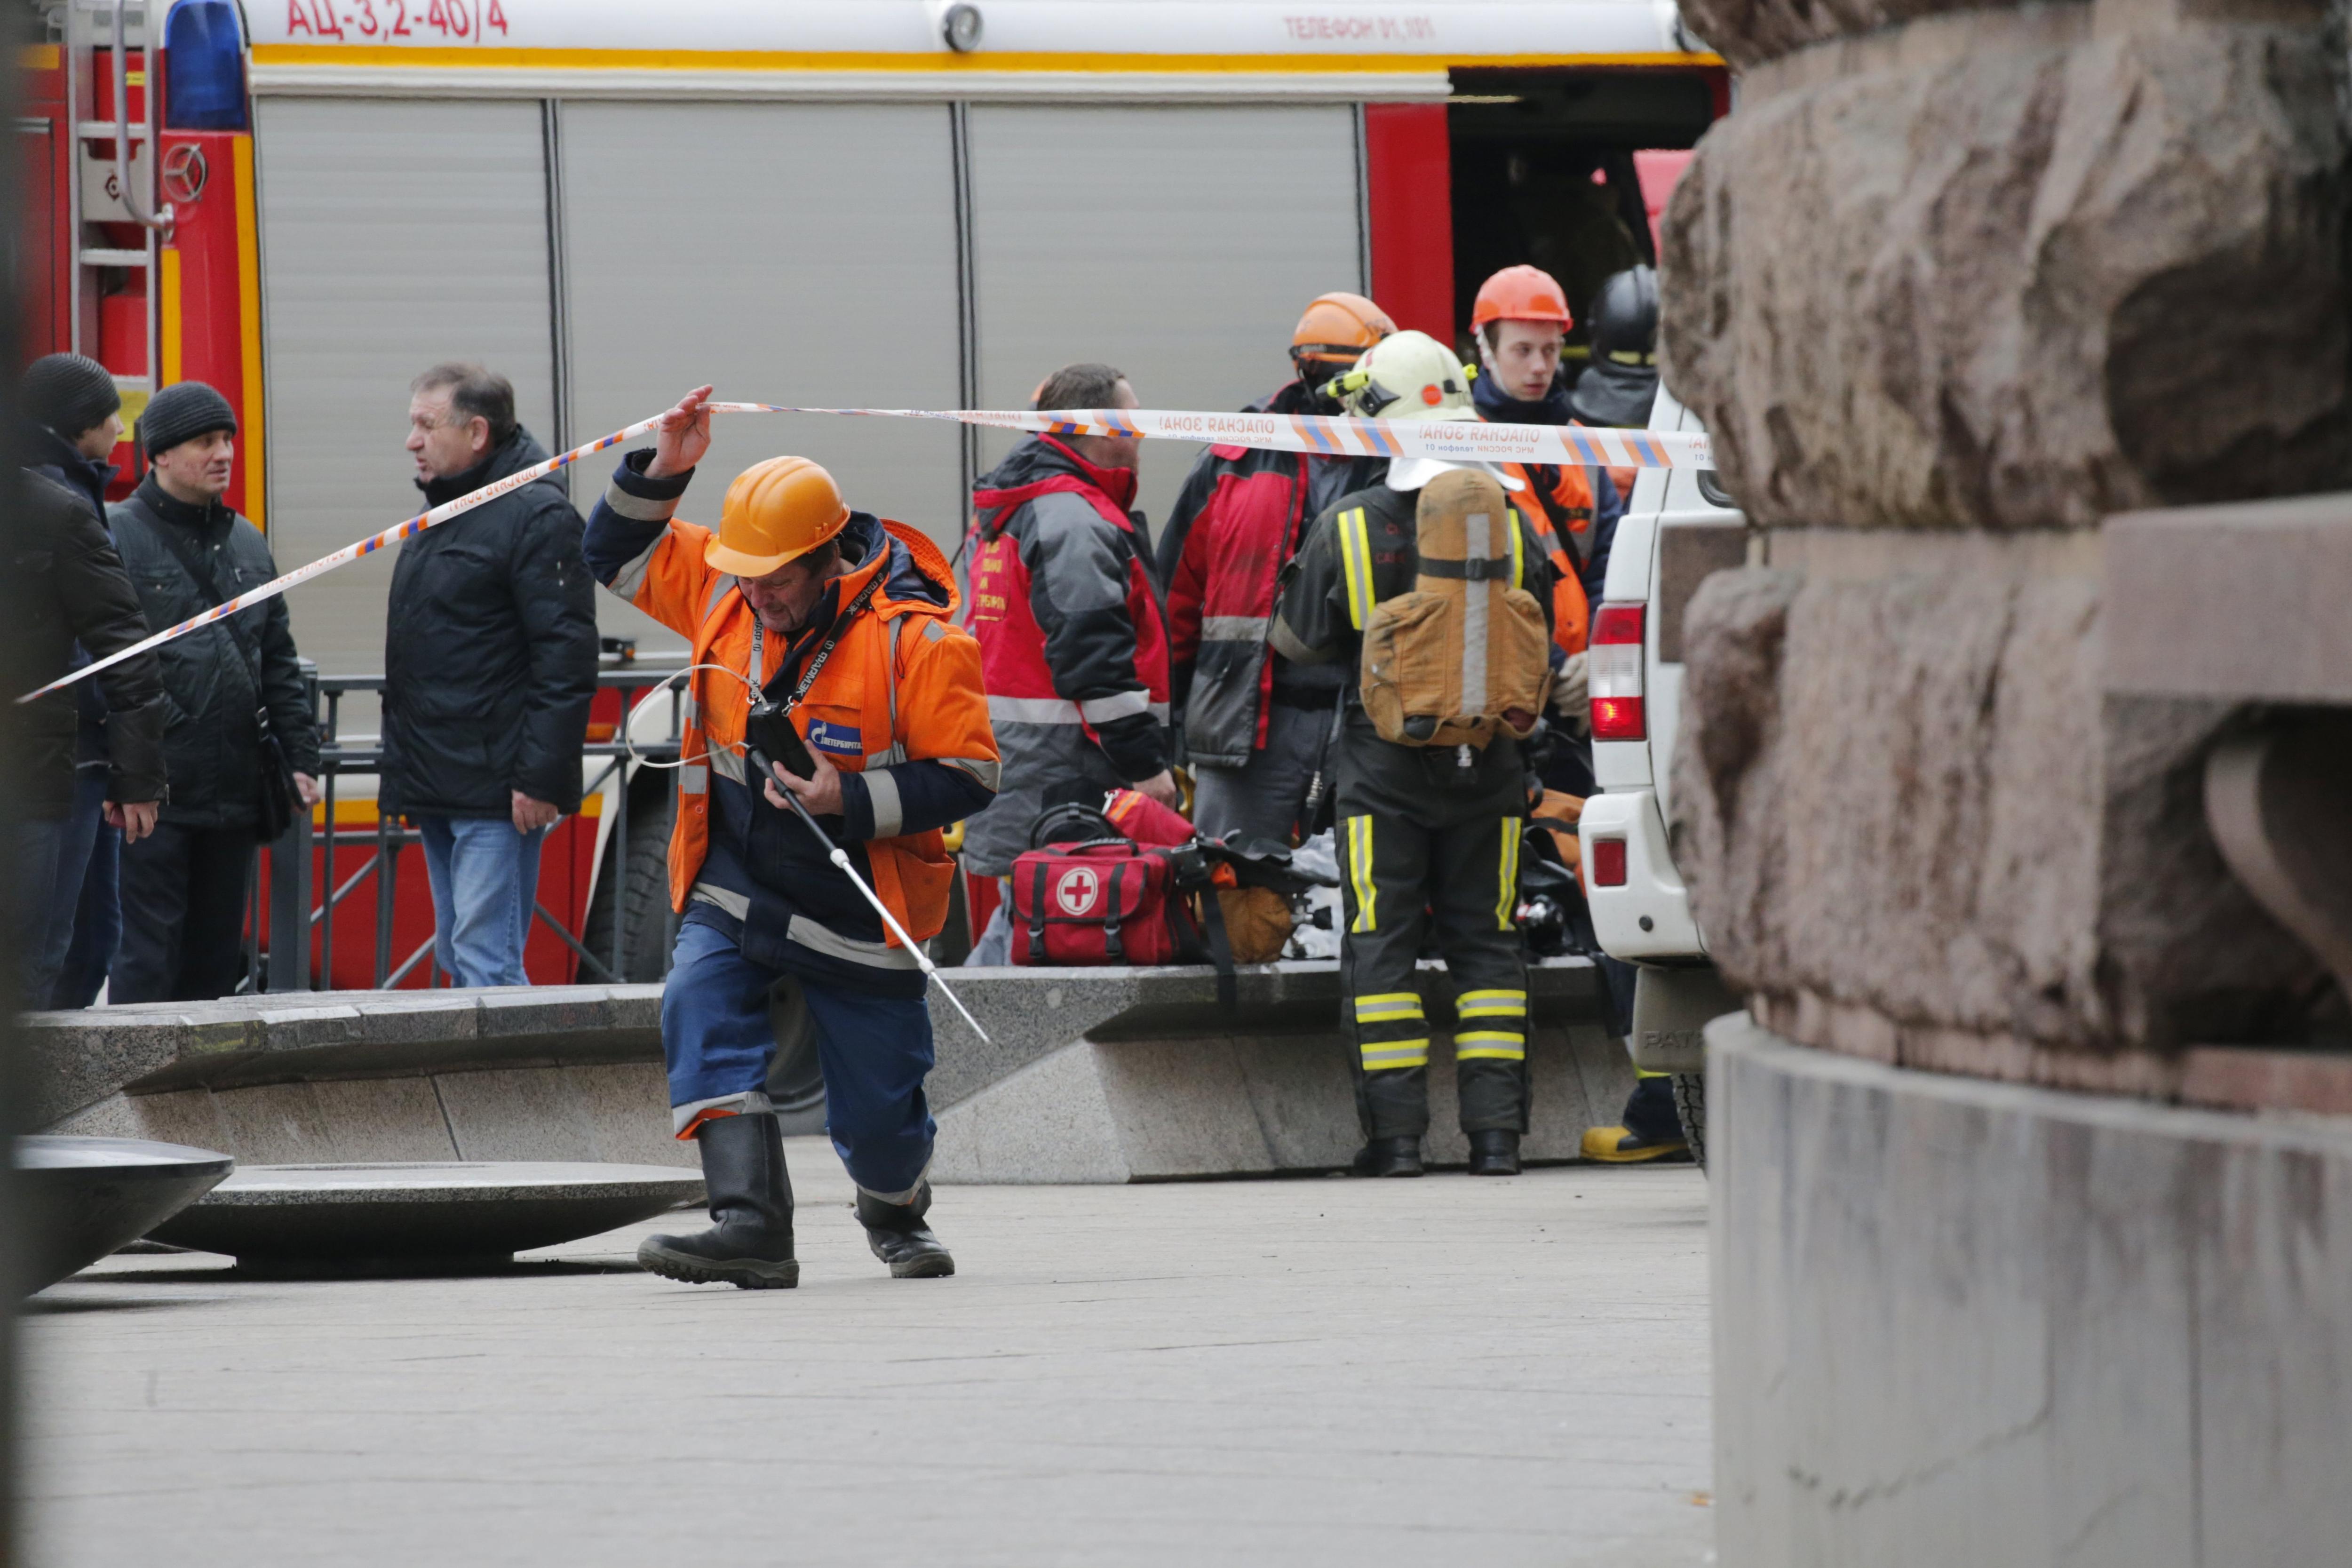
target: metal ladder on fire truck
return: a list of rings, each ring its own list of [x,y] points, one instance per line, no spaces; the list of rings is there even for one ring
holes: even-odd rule
[[[162,381],[161,245],[172,224],[172,208],[155,199],[155,153],[161,119],[158,73],[152,68],[171,0],[66,0],[64,42],[68,114],[77,152],[68,193],[71,248],[70,347],[108,365],[121,395],[126,426],[132,424]],[[144,331],[141,374],[123,374],[124,344],[100,341],[102,301],[131,293],[125,272],[137,275]],[[142,243],[136,248],[105,242],[114,237],[92,231],[101,225],[137,226]],[[126,127],[132,88],[139,89],[143,116]],[[110,110],[110,119],[89,117]]]

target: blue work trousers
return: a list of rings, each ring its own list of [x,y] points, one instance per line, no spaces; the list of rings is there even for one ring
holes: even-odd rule
[[[888,1202],[908,1202],[929,1163],[936,1129],[922,1083],[934,1060],[934,1041],[926,1000],[886,997],[794,976],[809,1005],[826,1093],[827,1130],[837,1153],[858,1187]],[[770,1010],[770,994],[785,974],[747,959],[726,932],[690,919],[680,927],[663,1000],[663,1039],[676,1127],[684,1132],[703,1110],[765,1110],[765,1087],[776,1048]]]
[[[524,969],[524,952],[531,923],[546,827],[523,835],[507,818],[465,818],[423,816],[416,817],[427,865],[436,918],[436,958],[442,970],[464,986],[519,986],[530,984]]]

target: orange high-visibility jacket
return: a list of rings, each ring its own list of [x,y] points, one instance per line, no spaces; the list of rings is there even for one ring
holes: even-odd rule
[[[950,567],[928,538],[910,527],[884,520],[881,526],[909,552],[921,574],[947,589],[947,604],[891,597],[887,580],[833,652],[793,718],[814,750],[847,773],[929,759],[961,767],[994,788],[998,758],[974,640],[953,621],[961,601]],[[743,672],[751,654],[754,613],[732,577],[705,562],[708,528],[673,519],[653,550],[627,570],[641,573],[632,589],[625,574],[610,584],[644,612],[690,639],[694,661]],[[717,670],[695,670],[685,710],[679,810],[668,852],[672,907],[684,911],[709,852],[710,769],[741,782],[749,773],[740,751],[750,698],[745,681]],[[939,829],[866,841],[875,891],[915,940],[926,940],[943,928],[954,868]],[[837,604],[849,605],[875,573],[888,571],[894,552],[885,547],[875,559],[839,580]],[[788,637],[763,637],[763,687],[782,666]],[[857,736],[860,752],[847,755],[828,737]]]
[[[1507,463],[1502,468],[1526,487],[1509,493],[1513,503],[1522,512],[1554,568],[1552,637],[1562,651],[1572,655],[1586,649],[1590,633],[1591,609],[1580,575],[1581,550],[1567,534],[1590,532],[1596,508],[1590,479],[1582,467]]]

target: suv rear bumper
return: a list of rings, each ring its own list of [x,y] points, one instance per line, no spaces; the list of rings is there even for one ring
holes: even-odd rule
[[[1621,887],[1587,886],[1587,897],[1602,951],[1618,960],[1656,962],[1704,959],[1706,951],[1689,908],[1687,894],[1668,851],[1665,830],[1654,789],[1609,790],[1586,800],[1579,825],[1582,859],[1589,879],[1595,839],[1618,838],[1625,843],[1626,880]]]

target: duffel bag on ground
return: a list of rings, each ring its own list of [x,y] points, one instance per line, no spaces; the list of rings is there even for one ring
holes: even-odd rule
[[[1207,945],[1176,885],[1171,851],[1118,838],[1049,845],[1016,856],[1012,871],[1012,959],[1018,965],[1166,964],[1206,962]]]

